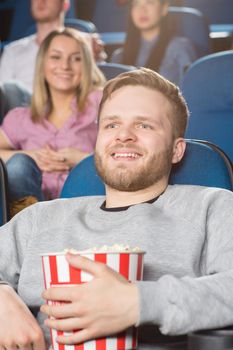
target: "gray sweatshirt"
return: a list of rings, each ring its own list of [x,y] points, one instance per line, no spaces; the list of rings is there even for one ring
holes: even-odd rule
[[[37,307],[42,304],[41,294],[44,289],[40,253],[59,251],[71,247],[80,250],[95,246],[110,245],[117,243],[137,246],[146,251],[144,274],[144,281],[138,283],[140,298],[140,326],[147,324],[158,326],[163,334],[175,335],[184,334],[197,329],[221,327],[233,324],[233,193],[226,190],[201,187],[175,185],[170,187],[152,204],[147,203],[131,206],[128,210],[119,212],[109,212],[99,209],[105,197],[88,197],[68,199],[60,199],[36,204],[18,214],[8,223],[0,229],[0,280],[10,283],[29,307]],[[38,312],[37,318],[41,325],[45,316]],[[46,336],[49,341],[48,330]]]

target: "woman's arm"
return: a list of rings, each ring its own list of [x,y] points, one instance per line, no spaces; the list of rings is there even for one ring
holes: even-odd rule
[[[38,150],[29,150],[31,151],[17,150],[13,149],[13,148],[10,142],[9,142],[7,138],[4,134],[2,130],[0,130],[0,158],[5,162],[9,160],[14,154],[18,153],[22,153],[26,154],[30,156],[37,162],[37,156]]]
[[[0,158],[4,161],[6,162],[12,156],[16,153],[19,151],[14,150],[12,146],[2,131],[1,129],[0,131]]]

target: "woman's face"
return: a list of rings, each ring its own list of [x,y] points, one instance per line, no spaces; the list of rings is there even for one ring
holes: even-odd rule
[[[82,64],[81,51],[79,43],[75,39],[62,35],[54,37],[50,44],[47,52],[45,56],[44,65],[44,75],[49,87],[50,91],[60,91],[69,93],[75,91],[80,84],[81,80],[82,72]]]
[[[131,17],[133,22],[137,29],[141,31],[150,30],[158,27],[160,24],[161,19],[167,14],[168,10],[168,4],[169,3],[165,2],[164,3],[159,0],[132,0],[131,11]]]

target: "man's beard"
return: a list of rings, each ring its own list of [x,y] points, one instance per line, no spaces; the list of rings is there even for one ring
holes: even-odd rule
[[[97,171],[99,175],[105,184],[114,189],[120,191],[128,192],[132,192],[148,188],[158,182],[164,177],[168,177],[171,169],[172,163],[172,157],[173,151],[172,147],[168,147],[170,148],[162,152],[152,154],[147,160],[146,163],[134,166],[134,162],[132,159],[132,165],[130,168],[130,164],[125,165],[124,163],[120,164],[116,163],[116,167],[110,168],[104,163],[102,158],[96,150],[95,155],[95,162]]]

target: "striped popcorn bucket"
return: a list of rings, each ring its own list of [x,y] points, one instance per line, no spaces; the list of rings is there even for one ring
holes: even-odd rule
[[[42,261],[45,287],[46,289],[53,286],[70,286],[90,281],[93,277],[89,273],[73,267],[68,264],[64,253],[51,253],[42,255]],[[111,251],[100,251],[91,253],[81,252],[76,253],[92,260],[106,264],[110,267],[124,276],[127,280],[131,281],[142,280],[143,268],[143,262],[144,252],[140,251],[125,251],[123,252]],[[73,345],[66,345],[58,344],[55,340],[58,335],[63,334],[61,331],[51,330],[51,338],[53,350],[119,350],[136,349],[137,345],[137,329],[132,327],[119,334],[85,342],[81,344]]]

